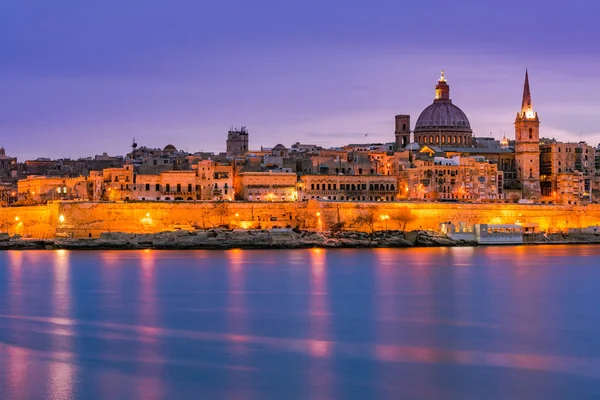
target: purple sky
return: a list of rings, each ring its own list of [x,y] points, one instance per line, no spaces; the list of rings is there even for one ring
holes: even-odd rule
[[[169,143],[187,151],[224,151],[226,134],[230,125],[249,127],[251,148],[270,147],[280,142],[287,146],[297,141],[332,146],[353,142],[376,141],[393,141],[393,115],[408,112],[415,123],[420,111],[432,102],[440,68],[445,69],[454,102],[466,112],[476,136],[514,137],[513,122],[520,105],[525,68],[529,68],[533,102],[542,122],[541,135],[567,141],[585,140],[596,146],[600,140],[600,23],[600,2],[587,0],[553,1],[504,1],[367,0],[210,0],[89,0],[7,0],[0,2],[0,141],[9,154],[24,159],[42,157],[82,157],[102,153],[125,154],[134,136],[140,145],[162,147]]]

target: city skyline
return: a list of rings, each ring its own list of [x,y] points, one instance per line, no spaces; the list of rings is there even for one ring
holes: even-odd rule
[[[85,157],[104,152],[125,155],[134,136],[140,145],[162,147],[169,143],[187,151],[223,151],[228,127],[247,125],[252,149],[301,141],[329,147],[358,141],[393,142],[394,114],[409,113],[414,124],[420,113],[432,100],[440,69],[445,69],[453,99],[469,117],[475,136],[514,137],[513,117],[519,109],[524,70],[529,68],[534,105],[541,119],[540,136],[575,142],[582,140],[596,146],[600,137],[594,115],[600,104],[594,42],[587,41],[597,33],[592,16],[597,5],[574,0],[567,11],[533,0],[525,10],[521,3],[511,1],[483,8],[467,3],[451,5],[436,0],[406,8],[384,0],[375,10],[362,2],[322,4],[291,3],[284,8],[268,1],[254,7],[235,0],[205,8],[183,0],[170,7],[160,1],[148,4],[142,9],[109,1],[94,7],[74,6],[61,2],[36,7],[18,4],[2,12],[0,51],[7,56],[0,61],[0,87],[5,94],[0,101],[0,129],[7,152],[22,159],[41,157]]]

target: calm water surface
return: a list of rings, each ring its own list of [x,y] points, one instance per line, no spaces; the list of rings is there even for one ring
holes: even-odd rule
[[[0,399],[388,399],[575,399],[600,398],[600,246],[540,246],[534,247],[454,248],[379,250],[207,251],[0,252]]]

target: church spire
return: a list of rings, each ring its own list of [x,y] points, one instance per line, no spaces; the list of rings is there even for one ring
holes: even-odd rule
[[[531,119],[535,117],[535,113],[534,113],[532,105],[530,89],[527,69],[526,72],[523,92],[522,105],[521,112],[520,113],[522,118]]]

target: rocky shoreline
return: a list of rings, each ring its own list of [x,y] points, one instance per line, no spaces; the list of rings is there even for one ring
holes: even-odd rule
[[[410,232],[394,231],[379,231],[372,233],[346,231],[334,233],[282,229],[278,230],[243,230],[211,229],[210,230],[190,231],[179,230],[149,234],[117,233],[119,232],[103,233],[99,238],[85,239],[57,238],[51,239],[24,239],[17,236],[10,237],[5,234],[0,234],[0,250],[62,249],[75,250],[109,250],[168,249],[172,250],[195,249],[289,249],[316,248],[391,248],[477,246],[477,242],[458,241],[436,232],[419,230]],[[600,236],[592,235],[574,235],[555,234],[551,235],[527,235],[523,244],[587,244],[600,243]]]

